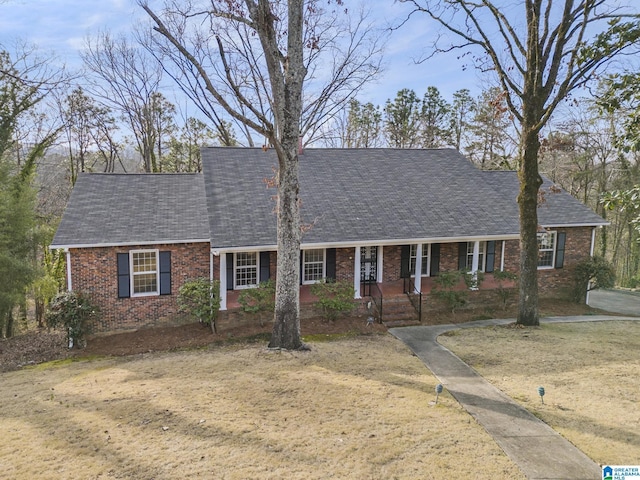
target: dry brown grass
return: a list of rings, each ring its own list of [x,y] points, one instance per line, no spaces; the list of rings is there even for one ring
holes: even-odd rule
[[[436,380],[407,348],[389,335],[373,335],[329,342],[311,342],[312,351],[291,353],[267,351],[263,345],[236,345],[184,352],[162,353],[48,365],[0,375],[0,477],[16,479],[174,479],[183,478],[258,479],[281,478],[311,479],[332,478],[378,479],[453,478],[496,479],[524,478],[518,469],[448,394],[441,395],[438,405],[433,405]]]
[[[637,464],[640,459],[640,321],[607,321],[586,323],[544,324],[540,327],[521,329],[517,328],[495,327],[459,330],[440,337],[439,341],[474,368],[489,381],[555,429],[599,464]],[[537,392],[538,386],[543,386],[546,392],[543,405]]]

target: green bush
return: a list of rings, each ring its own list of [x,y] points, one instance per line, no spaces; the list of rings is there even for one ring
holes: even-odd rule
[[[188,280],[180,287],[177,302],[178,300],[179,311],[192,315],[205,325],[210,325],[213,332],[217,334],[217,327],[216,322],[220,306],[220,302],[219,281],[212,281],[206,278]]]
[[[468,294],[467,290],[453,290],[460,282],[461,277],[464,276],[466,281],[467,276],[464,272],[456,271],[449,271],[447,272],[440,272],[439,275],[434,278],[434,287],[431,293],[434,297],[442,301],[448,306],[452,313],[455,313],[455,310],[467,304],[468,298],[467,300]]]
[[[311,293],[319,299],[313,304],[322,311],[325,319],[329,321],[334,321],[341,315],[351,312],[356,306],[354,300],[355,291],[351,282],[327,280],[311,285]]]
[[[615,283],[615,272],[613,266],[601,257],[595,256],[578,263],[574,271],[574,281],[572,295],[574,301],[578,303],[584,303],[586,300],[586,292],[592,290],[602,288],[612,288]]]
[[[496,291],[502,303],[504,309],[506,309],[508,302],[513,295],[514,297],[515,290],[512,288],[507,288],[504,286],[504,282],[509,281],[516,281],[518,278],[517,274],[512,272],[506,271],[494,271],[493,274],[494,280],[498,283],[498,287]]]
[[[91,332],[93,325],[93,321],[99,317],[99,309],[86,294],[70,291],[72,292],[63,292],[55,296],[49,304],[45,317],[45,322],[49,328],[64,328],[67,333],[70,348],[76,346],[79,348],[86,346],[86,336]]]
[[[241,305],[244,312],[257,315],[261,326],[266,323],[265,316],[273,314],[275,307],[275,282],[271,279],[261,283],[255,288],[250,288],[242,291],[238,300]]]

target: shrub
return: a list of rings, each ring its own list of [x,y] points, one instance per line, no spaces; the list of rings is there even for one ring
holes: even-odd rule
[[[98,318],[99,313],[99,309],[86,294],[70,291],[72,292],[63,292],[55,296],[49,304],[45,317],[45,322],[49,328],[65,328],[70,349],[75,345],[79,348],[86,346],[86,336],[91,332],[93,324],[93,320]]]
[[[275,306],[275,282],[271,279],[261,283],[255,288],[243,290],[239,297],[238,301],[242,306],[243,311],[249,313],[257,315],[261,326],[264,326],[265,322],[264,315],[273,313]]]
[[[179,307],[179,311],[187,313],[192,315],[205,325],[210,325],[213,332],[217,334],[217,327],[216,322],[220,306],[219,281],[211,281],[205,278],[196,279],[188,280],[180,287],[177,301]]]
[[[355,293],[352,283],[347,281],[339,281],[327,280],[311,285],[311,293],[319,299],[313,304],[322,311],[325,319],[329,321],[335,321],[341,314],[345,314],[353,310],[356,306],[353,300]]]
[[[475,275],[469,271],[465,271],[461,273],[467,288],[475,290],[479,289],[480,286],[484,280],[484,272],[478,270]]]
[[[455,310],[467,304],[467,298],[468,294],[466,290],[453,290],[459,283],[462,276],[466,277],[465,273],[458,271],[449,271],[447,272],[440,272],[439,275],[434,278],[434,287],[432,290],[432,295],[445,303],[450,309],[453,314]]]
[[[496,290],[497,293],[502,302],[503,308],[506,309],[509,299],[513,296],[515,292],[513,288],[507,288],[504,286],[504,282],[509,281],[516,281],[518,277],[515,273],[507,271],[494,271],[493,274],[494,280],[498,283],[498,287]]]
[[[601,257],[595,256],[578,263],[574,271],[574,282],[572,294],[573,300],[580,304],[586,302],[586,293],[588,291],[600,288],[610,288],[614,286],[615,282],[615,271],[611,264]]]

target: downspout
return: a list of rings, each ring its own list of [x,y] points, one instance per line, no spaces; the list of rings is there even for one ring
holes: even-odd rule
[[[592,258],[594,254],[595,244],[595,239],[596,227],[593,227],[592,229],[591,242],[590,251],[590,255]],[[590,281],[587,286],[586,298],[586,302],[587,306],[589,304],[589,300],[591,283]]]
[[[71,259],[70,252],[68,248],[64,248],[66,264],[67,282],[67,289],[70,293],[72,291],[72,287],[71,266]]]
[[[503,271],[504,271],[505,252],[506,240],[503,240],[502,242],[501,255],[501,263],[500,270]]]
[[[72,291],[71,265],[70,252],[68,248],[64,248],[66,264],[67,278],[67,287],[68,293]],[[68,345],[68,349],[72,349],[74,345],[74,340],[70,333],[71,329],[69,326]]]

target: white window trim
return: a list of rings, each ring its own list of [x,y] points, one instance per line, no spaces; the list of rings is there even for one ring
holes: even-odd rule
[[[137,250],[129,250],[130,276],[130,297],[137,297],[160,296],[160,279],[159,250],[157,249],[139,249]],[[135,253],[147,253],[150,252],[154,252],[156,259],[156,267],[155,271],[156,277],[156,292],[149,292],[135,293],[134,284],[135,275],[139,275],[153,273],[152,271],[144,272],[134,272],[134,268],[133,257]]]
[[[545,232],[543,233],[551,234],[553,239],[553,243],[550,249],[546,249],[541,251],[548,251],[551,250],[552,254],[551,265],[538,266],[537,269],[540,270],[551,270],[555,268],[556,255],[557,245],[557,231],[552,231]],[[538,260],[541,250],[538,247]],[[537,241],[540,234],[538,232]]]
[[[302,285],[309,285],[321,282],[322,280],[326,279],[326,249],[322,249],[318,248],[319,249],[312,249],[302,250],[302,263],[301,267]],[[306,252],[311,251],[315,251],[320,249],[323,253],[322,268],[322,276],[321,280],[307,280],[304,278],[305,272],[306,256]]]
[[[233,252],[233,289],[238,290],[254,288],[258,287],[260,280],[260,252],[256,251],[245,251],[241,252]],[[237,254],[256,254],[256,284],[241,285],[237,285]]]
[[[478,272],[485,272],[486,267],[487,247],[487,241],[479,241],[479,257],[483,260],[478,262]],[[467,242],[467,263],[471,259],[472,262],[473,253],[469,253],[469,245],[473,246],[474,242]],[[471,272],[472,268],[468,268],[468,271]]]
[[[431,261],[431,243],[422,244],[422,255],[423,259],[422,268],[426,269],[426,273],[421,273],[421,277],[430,277]],[[414,260],[414,271],[415,269],[415,256],[411,253],[414,248],[417,252],[417,244],[410,244],[409,266],[411,267],[412,259]],[[415,278],[415,271],[409,273],[411,277]],[[426,255],[426,263],[423,261]]]

